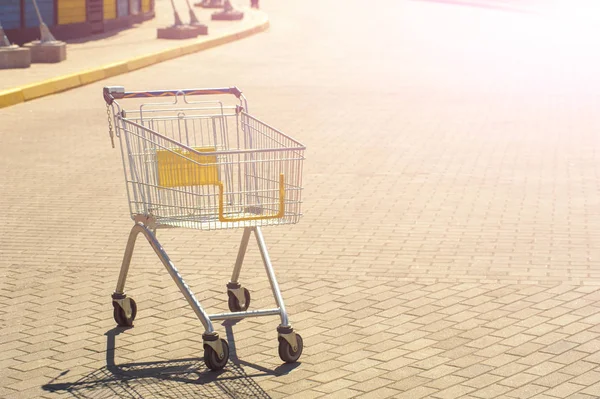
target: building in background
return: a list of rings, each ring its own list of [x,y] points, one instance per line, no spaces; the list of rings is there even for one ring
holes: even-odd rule
[[[41,15],[44,21],[58,40],[65,40],[83,37],[116,29],[121,29],[154,17],[154,0],[37,0]],[[19,44],[39,39],[39,24],[32,0],[0,0],[0,21],[10,41]]]

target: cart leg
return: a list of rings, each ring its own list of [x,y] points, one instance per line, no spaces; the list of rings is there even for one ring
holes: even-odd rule
[[[249,239],[252,229],[251,227],[246,227],[244,230],[241,243],[240,245],[238,254],[235,265],[230,282],[233,283],[238,283],[240,273],[249,241]]]
[[[132,228],[127,245],[116,289],[113,295],[113,305],[115,309],[115,319],[120,326],[131,326],[137,309],[135,302],[124,294],[124,288],[136,240],[138,233],[143,234],[167,270],[201,322],[205,330],[203,337],[205,352],[205,362],[210,369],[215,370],[222,369],[226,364],[229,354],[227,342],[219,337],[215,331],[207,313],[203,309],[198,301],[157,239],[153,230],[139,221]]]
[[[130,233],[127,244],[117,284],[115,291],[115,294],[120,295],[124,295],[124,289],[129,269],[130,264],[134,249],[136,240],[139,233],[139,229],[136,229],[137,225],[135,224]]]
[[[277,328],[279,344],[279,355],[282,360],[288,363],[293,363],[297,361],[301,355],[303,350],[303,341],[301,335],[295,332],[289,322],[285,307],[272,265],[260,227],[253,228],[256,239],[276,302],[280,310],[281,323]]]
[[[254,227],[253,229],[266,271],[271,287],[274,296],[278,307],[280,308],[281,324],[282,327],[289,327],[288,317],[278,284],[263,236],[260,227]]]
[[[130,264],[132,257],[137,237],[140,231],[136,229],[137,223],[131,230],[124,255],[120,272],[116,288],[114,294],[117,295],[123,295]],[[151,229],[146,227],[150,233],[152,233],[156,238],[156,229]]]
[[[112,302],[114,310],[113,315],[115,320],[119,326],[126,327],[132,326],[137,312],[137,306],[134,300],[126,295],[125,296],[124,289],[135,244],[139,230],[134,226],[131,231],[128,240],[117,284],[115,291],[112,295]]]
[[[231,311],[234,312],[244,311],[248,309],[250,301],[250,292],[238,282],[241,269],[247,249],[252,228],[247,226],[244,230],[232,276],[230,281],[227,286],[229,300],[228,304]]]

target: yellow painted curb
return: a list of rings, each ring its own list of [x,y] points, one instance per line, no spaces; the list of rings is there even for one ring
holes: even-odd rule
[[[40,82],[24,86],[21,88],[24,96],[24,101],[27,101],[54,93],[54,85],[52,80],[48,80]]]
[[[100,80],[104,79],[106,77],[105,72],[103,69],[93,69],[91,70],[85,71],[80,73],[80,79],[81,85],[85,85]]]
[[[163,51],[159,53],[157,53],[157,62],[161,62],[176,58],[182,55],[182,53],[181,48],[177,47],[179,48],[175,48]]]
[[[107,78],[126,73],[185,55],[205,50],[245,38],[268,29],[269,25],[268,19],[260,24],[239,32],[224,34],[201,42],[185,44],[181,46],[134,58],[121,62],[112,63],[101,67],[55,78],[11,89],[0,91],[0,108],[6,107],[34,99],[85,85]]]
[[[15,88],[17,89],[12,89],[0,91],[0,108],[6,107],[20,103],[25,101],[22,90],[19,88]]]
[[[158,58],[156,54],[151,54],[149,55],[143,56],[131,59],[127,62],[128,69],[130,72],[139,69],[149,66],[158,62]]]
[[[58,92],[81,86],[80,75],[79,73],[74,74],[52,79],[54,86],[53,88],[55,92]]]
[[[223,35],[219,37],[217,37],[211,41],[206,43],[211,47],[208,48],[219,46],[230,42],[234,40],[236,40],[237,36],[238,33],[235,34],[231,35]]]
[[[200,49],[201,51],[201,47],[198,44],[200,43],[194,43],[185,46],[181,48],[181,55],[185,55],[194,53],[199,51]]]
[[[126,61],[106,65],[102,68],[105,74],[105,78],[111,77],[129,72],[128,66]]]

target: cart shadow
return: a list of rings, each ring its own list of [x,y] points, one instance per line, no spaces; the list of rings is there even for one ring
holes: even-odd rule
[[[230,348],[230,359],[225,369],[218,372],[212,372],[206,367],[202,358],[191,358],[163,361],[115,364],[115,339],[125,328],[115,328],[107,332],[106,366],[92,372],[73,382],[56,382],[56,380],[67,375],[69,370],[64,371],[48,383],[42,386],[43,391],[69,393],[76,398],[92,398],[97,399],[121,397],[150,398],[160,397],[177,399],[198,398],[231,398],[246,397],[267,399],[271,398],[252,378],[262,376],[280,376],[288,373],[300,364],[285,364],[272,370],[239,359],[236,354],[232,328],[237,322],[226,321],[224,324]],[[243,366],[254,369],[251,375],[247,374]]]

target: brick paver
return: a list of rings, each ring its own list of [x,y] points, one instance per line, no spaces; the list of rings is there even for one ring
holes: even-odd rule
[[[586,23],[571,31],[553,29],[554,20],[542,16],[423,2],[383,0],[374,18],[362,2],[307,1],[283,2],[264,0],[260,4],[271,16],[272,28],[266,34],[60,94],[5,109],[0,116],[0,216],[0,397],[91,398],[134,397],[379,398],[594,398],[600,396],[600,285],[597,202],[599,166],[597,71],[600,61],[592,50],[598,37]],[[130,226],[119,152],[110,148],[100,88],[110,83],[137,89],[239,85],[246,92],[253,113],[306,143],[304,218],[299,225],[264,229],[294,327],[304,336],[305,351],[298,365],[282,365],[276,351],[276,318],[251,319],[216,326],[233,348],[229,364],[222,373],[208,373],[202,361],[201,326],[150,248],[141,240],[136,247],[127,290],[140,306],[134,329],[115,329],[110,301]],[[227,310],[225,290],[241,235],[239,231],[202,232],[175,229],[159,232],[159,239],[205,307],[216,312]],[[252,293],[252,308],[274,305],[257,250],[251,245],[241,279]]]

